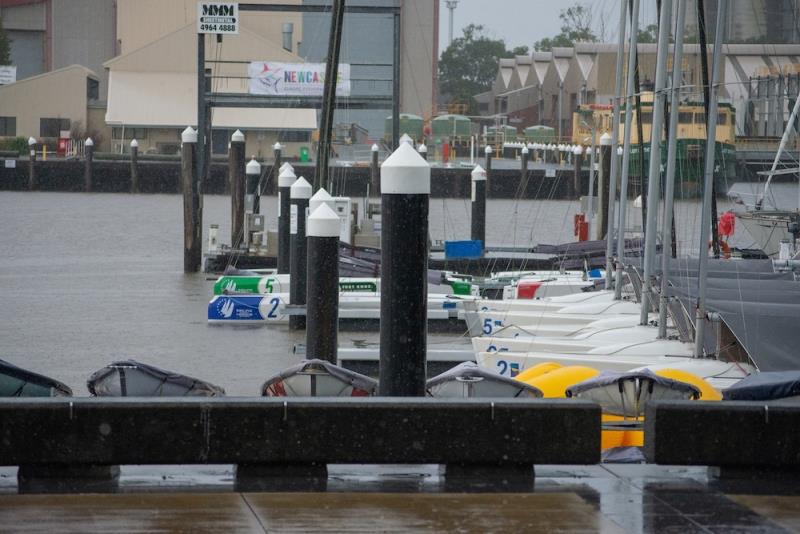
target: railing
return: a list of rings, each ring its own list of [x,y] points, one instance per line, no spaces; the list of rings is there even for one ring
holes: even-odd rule
[[[70,158],[83,158],[85,151],[85,140],[68,139],[66,144],[65,157]]]

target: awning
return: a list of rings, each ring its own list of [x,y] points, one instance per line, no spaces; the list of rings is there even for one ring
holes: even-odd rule
[[[197,123],[196,75],[190,73],[113,71],[109,72],[109,89],[106,122],[113,125],[159,128],[183,128]],[[213,126],[220,128],[255,130],[313,130],[317,128],[317,113],[315,108],[213,108]]]

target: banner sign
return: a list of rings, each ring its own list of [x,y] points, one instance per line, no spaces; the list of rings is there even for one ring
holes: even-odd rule
[[[322,96],[325,77],[325,63],[288,63],[263,61],[250,63],[248,71],[250,80],[250,94],[277,96]],[[351,86],[350,81],[350,64],[340,64],[338,74],[336,89],[336,95],[346,97],[350,95]]]
[[[199,2],[198,7],[197,34],[239,34],[239,22],[238,3],[228,2]]]

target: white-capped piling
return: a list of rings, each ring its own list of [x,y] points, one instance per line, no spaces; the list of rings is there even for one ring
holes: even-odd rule
[[[292,185],[297,179],[293,169],[289,166],[281,169],[278,179],[278,247],[277,268],[279,274],[290,273],[290,189]],[[280,150],[276,150],[276,157],[279,157]]]
[[[309,203],[309,213],[314,211],[322,204],[328,205],[331,209],[335,210],[335,202],[332,196],[323,188],[321,188],[310,198]]]
[[[182,142],[181,149],[181,180],[184,210],[184,272],[196,272],[200,270],[202,253],[202,220],[201,203],[197,162],[197,132],[188,126],[182,133],[181,138]]]
[[[478,164],[471,173],[471,239],[479,241],[485,246],[486,206],[487,171]],[[491,154],[487,151],[487,162],[490,162]]]
[[[521,180],[523,185],[527,177],[528,165],[529,150],[525,144],[522,148],[520,156],[521,164]]]
[[[606,235],[608,239],[613,239],[608,233],[609,220],[608,213],[608,206],[610,190],[610,169],[612,157],[612,136],[607,132],[601,136],[599,141],[600,149],[600,172],[598,180],[598,190],[597,194],[598,198],[597,206],[596,237],[600,241]]]
[[[382,217],[381,246],[380,395],[385,396],[424,396],[426,377],[428,234],[429,223],[430,165],[407,143],[400,143],[399,147],[381,166],[381,211]]]
[[[400,143],[406,143],[412,146],[414,145],[414,141],[407,133],[403,133],[401,137],[400,138]]]
[[[583,161],[583,149],[580,145],[576,145],[573,149],[573,157],[574,171],[573,180],[570,193],[570,198],[576,198],[580,196],[581,186],[581,169]]]
[[[252,156],[250,161],[246,165],[245,205],[245,213],[256,213],[259,179],[260,181],[261,165],[255,160],[255,156]]]
[[[379,147],[377,144],[373,144],[371,148],[370,180],[369,192],[369,196],[380,196],[380,186],[379,163]]]
[[[90,137],[86,139],[84,146],[84,157],[85,161],[84,176],[84,192],[91,192],[93,187],[93,164],[94,142]]]
[[[235,249],[241,245],[244,233],[245,197],[246,180],[245,175],[245,138],[241,130],[236,130],[231,136],[229,148],[228,169],[229,187],[231,198],[231,247]]]
[[[423,159],[427,161],[428,157],[427,152],[427,146],[423,143],[417,147],[417,150],[420,155]]]
[[[292,185],[289,192],[290,202],[289,210],[290,216],[290,305],[306,305],[307,287],[307,246],[306,227],[309,208],[309,200],[312,195],[313,186],[301,176]],[[306,328],[306,317],[302,315],[290,315],[289,321],[290,329],[297,330]]]
[[[137,139],[133,139],[130,144],[130,163],[131,193],[138,193],[140,189],[139,179],[138,152],[139,147]]]
[[[306,339],[306,349],[307,357],[325,360],[336,363],[337,353],[339,286],[338,258],[339,254],[339,218],[335,211],[326,204],[322,204],[309,215],[307,229],[307,256],[308,264],[306,280],[307,288]]]
[[[29,154],[29,165],[28,188],[29,190],[33,190],[37,188],[36,171],[36,150],[37,140],[31,136],[28,140]]]

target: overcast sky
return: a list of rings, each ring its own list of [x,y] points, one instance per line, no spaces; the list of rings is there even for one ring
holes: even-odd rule
[[[534,42],[545,37],[551,37],[559,33],[561,22],[559,18],[560,11],[578,2],[574,1],[544,0],[493,0],[489,3],[485,0],[460,0],[454,14],[454,38],[462,35],[462,28],[471,23],[482,24],[491,38],[504,40],[508,49],[518,46],[526,45],[531,49]],[[605,22],[606,42],[615,42],[619,10],[619,0],[595,0],[579,2],[591,6],[594,11],[593,24],[596,34],[600,35],[601,21]],[[444,0],[440,0],[440,53],[448,46],[449,11]],[[650,6],[648,2],[643,2],[640,9],[640,15],[643,22],[655,18],[655,6]]]

